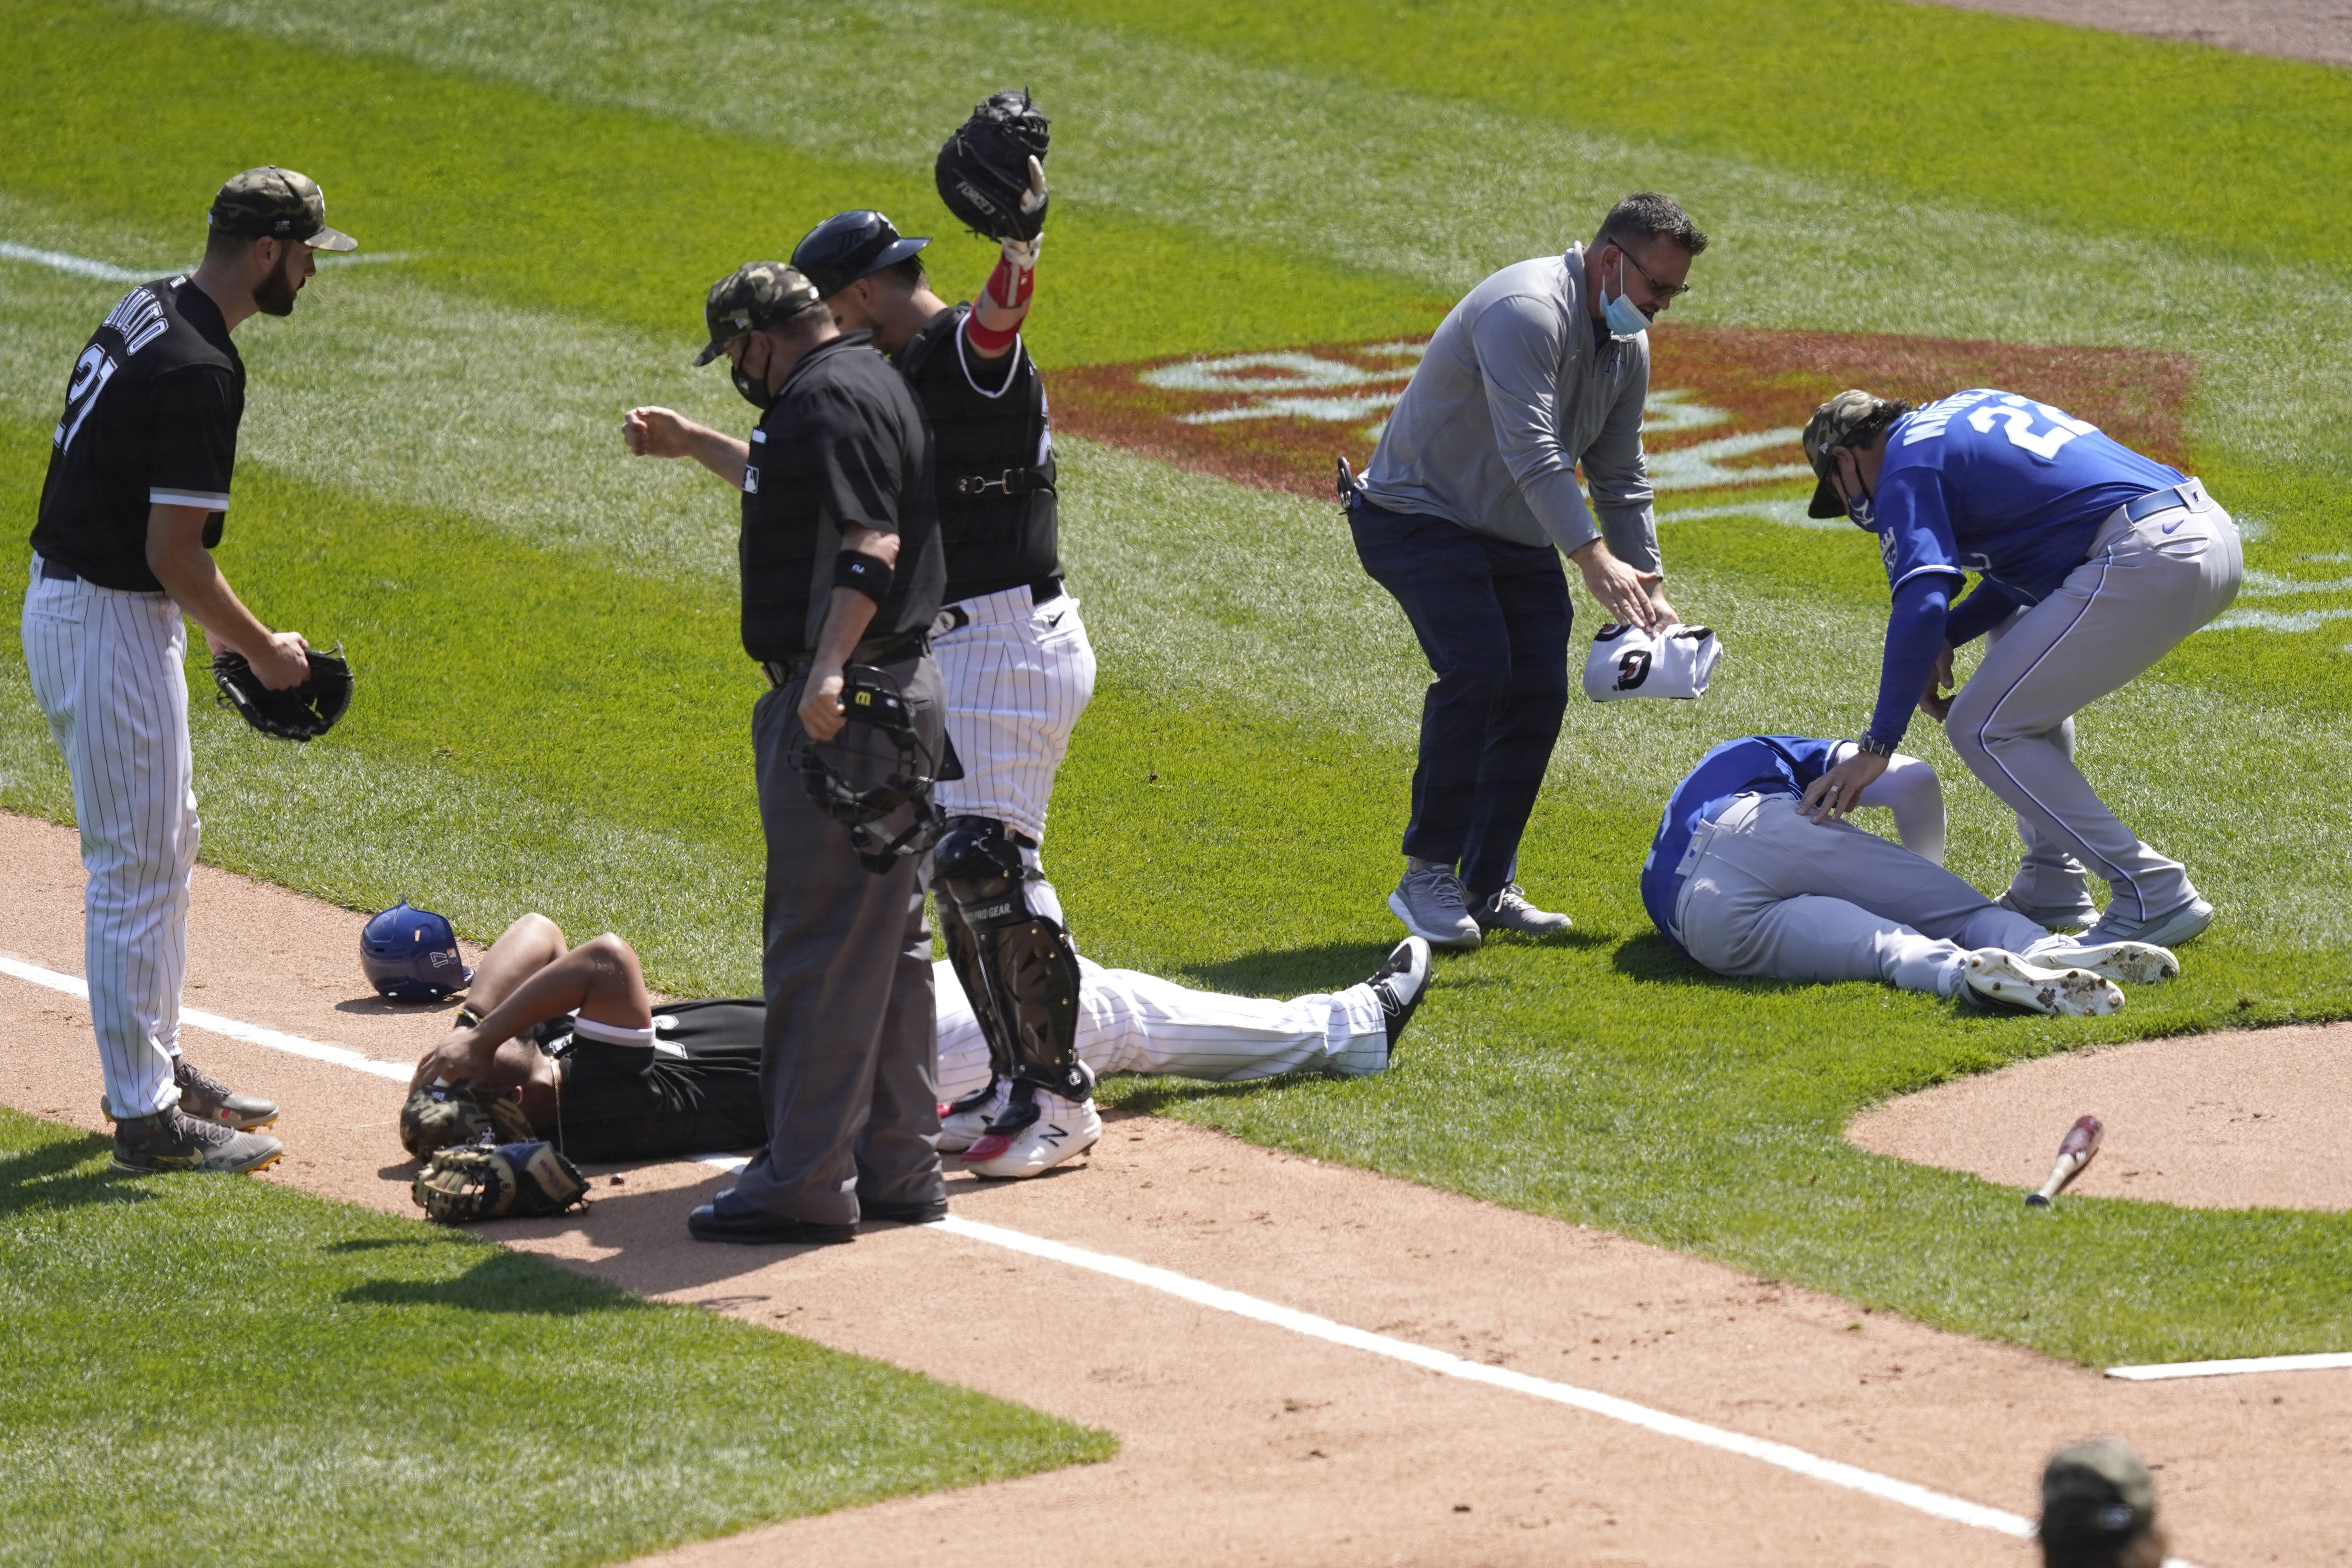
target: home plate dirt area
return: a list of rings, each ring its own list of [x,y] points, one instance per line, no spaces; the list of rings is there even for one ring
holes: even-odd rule
[[[2352,1375],[2289,1373],[2129,1384],[2019,1349],[1983,1343],[1604,1234],[1263,1149],[1168,1121],[1116,1117],[1092,1158],[1031,1184],[950,1179],[950,1227],[871,1226],[851,1246],[803,1250],[697,1245],[685,1236],[685,1213],[727,1180],[709,1163],[597,1168],[596,1203],[584,1215],[485,1226],[496,1240],[653,1299],[694,1303],[1109,1429],[1122,1445],[1111,1462],[803,1520],[667,1553],[667,1563],[889,1563],[1010,1554],[1028,1568],[1085,1563],[2027,1563],[2040,1461],[2063,1440],[2117,1431],[2156,1464],[2175,1552],[2200,1565],[2352,1563]],[[395,1008],[369,995],[354,959],[361,916],[205,867],[196,872],[187,1006],[389,1064],[412,1063],[446,1026],[447,1009]],[[0,1005],[8,1020],[0,1101],[97,1131],[100,1078],[84,1004],[37,976],[80,973],[82,874],[70,830],[0,815],[0,853],[13,885],[0,924]],[[394,1128],[401,1080],[193,1028],[190,1058],[280,1103],[288,1159],[259,1178],[415,1215]]]

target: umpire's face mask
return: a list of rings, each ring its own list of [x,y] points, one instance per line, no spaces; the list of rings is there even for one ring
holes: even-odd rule
[[[772,350],[758,331],[748,333],[740,341],[743,346],[730,357],[730,373],[735,388],[745,400],[762,411],[772,406],[776,395],[769,389],[766,371],[772,359]],[[755,376],[746,368],[753,357],[753,344],[758,344],[761,371]]]

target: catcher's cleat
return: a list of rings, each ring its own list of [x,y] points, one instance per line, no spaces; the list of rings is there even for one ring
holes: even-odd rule
[[[1410,933],[1441,949],[1465,950],[1477,948],[1483,941],[1479,925],[1465,907],[1464,890],[1456,874],[1446,867],[1409,868],[1388,900],[1388,907],[1403,923]]]
[[[174,1081],[181,1092],[179,1110],[192,1117],[247,1132],[272,1125],[280,1114],[275,1102],[233,1091],[221,1081],[193,1067],[183,1055],[174,1058]]]
[[[1381,1008],[1385,1031],[1379,1037],[1360,1037],[1327,1059],[1327,1070],[1343,1077],[1368,1076],[1386,1069],[1392,1062],[1397,1045],[1426,992],[1432,967],[1431,945],[1420,937],[1409,937],[1392,950],[1380,969],[1364,983],[1372,990]]]
[[[982,1177],[1013,1179],[1034,1177],[1090,1149],[1098,1142],[1103,1124],[1092,1100],[1076,1100],[1024,1084],[1016,1090],[1002,1117],[963,1153],[964,1168]]]
[[[275,1138],[246,1131],[184,1114],[177,1107],[152,1115],[117,1120],[110,1160],[111,1169],[128,1173],[149,1174],[180,1171],[237,1173],[257,1172],[279,1160],[284,1145]]]
[[[979,1141],[1009,1103],[1011,1086],[1009,1080],[994,1078],[988,1085],[968,1096],[940,1107],[940,1131],[935,1147],[943,1154],[962,1153]]]
[[[2116,942],[2094,946],[2084,945],[2070,939],[2064,939],[2030,950],[2025,957],[2036,965],[2084,969],[2120,984],[2150,984],[2172,979],[2179,973],[2179,958],[2167,948],[2138,942]]]
[[[2078,903],[2041,905],[2025,902],[2011,890],[2003,892],[1996,901],[2000,906],[2051,931],[2075,931],[2090,925],[2097,918],[2098,910],[2085,891]]]
[[[2184,942],[2204,932],[2215,917],[2214,906],[2200,897],[2192,896],[2187,902],[2160,915],[2135,921],[2116,916],[2112,910],[2083,936],[2085,945],[2131,942],[2167,946]]]
[[[2047,1016],[2095,1016],[2119,1013],[2125,1005],[2124,994],[2111,981],[2084,968],[2044,969],[2001,949],[1981,949],[1970,954],[1963,971],[1963,994],[1970,1001],[2017,1008]]]
[[[1538,910],[1529,903],[1518,884],[1510,883],[1471,912],[1481,932],[1503,931],[1532,935],[1551,935],[1568,930],[1573,921],[1565,914]]]

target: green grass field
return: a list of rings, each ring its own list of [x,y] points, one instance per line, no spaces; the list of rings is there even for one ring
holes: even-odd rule
[[[2030,1216],[2010,1191],[1855,1152],[1838,1130],[1885,1095],[2050,1051],[2150,1034],[2352,1016],[2345,719],[2352,705],[2352,267],[2345,262],[2352,77],[2341,71],[1876,0],[1664,0],[1663,4],[1113,6],[1101,0],[824,6],[172,0],[139,8],[12,3],[0,239],[159,270],[191,258],[205,200],[228,171],[275,160],[321,179],[337,225],[407,261],[322,271],[294,319],[241,331],[254,384],[224,566],[268,619],[350,646],[362,700],[328,742],[266,748],[209,708],[195,716],[207,858],[360,908],[411,897],[486,937],[523,907],[630,935],[669,989],[731,993],[754,983],[758,864],[746,738],[757,679],[734,645],[731,499],[698,471],[625,459],[614,427],[634,402],[748,425],[721,376],[688,369],[709,279],[851,204],[945,229],[929,176],[936,141],[985,91],[1026,79],[1055,118],[1055,216],[1032,346],[1051,367],[1420,331],[1486,270],[1587,236],[1610,200],[1638,184],[1674,191],[1717,237],[1675,317],[1723,323],[2163,348],[2200,361],[2189,426],[2197,471],[2248,526],[2244,626],[2203,634],[2081,722],[2087,769],[2128,822],[2190,868],[2225,912],[2177,983],[2105,1022],[1982,1020],[1882,988],[1730,984],[1674,961],[1638,908],[1633,877],[1664,793],[1708,743],[1758,729],[1851,733],[1873,695],[1885,591],[1867,538],[1720,516],[1662,528],[1676,605],[1722,631],[1730,653],[1703,704],[1576,706],[1525,849],[1523,880],[1579,921],[1571,938],[1446,960],[1400,1070],[1371,1082],[1118,1086],[1112,1097],[1277,1144],[1628,1234],[2084,1363],[2342,1349],[2352,1341],[2352,1217],[2087,1201]],[[1058,789],[1050,864],[1085,950],[1103,960],[1268,994],[1351,981],[1383,951],[1423,669],[1400,615],[1361,573],[1330,510],[1065,439],[1066,552],[1105,671]],[[120,287],[0,259],[0,497],[28,523],[70,356]],[[9,644],[0,650],[0,803],[62,817],[65,786]],[[1952,784],[1954,868],[1997,887],[2013,850],[1995,806],[1924,722],[1910,739]],[[968,237],[934,247],[944,290],[969,290],[987,253]]]

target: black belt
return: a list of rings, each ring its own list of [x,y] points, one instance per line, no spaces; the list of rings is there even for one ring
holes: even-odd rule
[[[2151,491],[2126,504],[2125,510],[2128,521],[2137,521],[2166,510],[2179,509],[2194,509],[2202,493],[2193,479],[2181,484]]]
[[[69,568],[43,555],[40,560],[40,575],[43,580],[67,583],[80,582],[79,574]]]
[[[992,595],[983,594],[970,595],[964,600],[944,605],[940,621],[934,624],[934,632],[961,630],[971,624],[971,615],[965,605],[973,600]],[[1034,608],[1063,596],[1066,591],[1062,577],[1056,574],[1025,584],[1031,595]]]
[[[929,650],[929,633],[927,629],[885,638],[870,639],[858,645],[851,653],[849,663],[867,665],[884,665],[919,656]],[[761,668],[772,686],[779,688],[805,678],[813,665],[813,656],[803,655],[793,660],[761,660]]]
[[[955,479],[951,491],[960,496],[978,496],[992,493],[1013,496],[1055,490],[1054,477],[1050,470],[1041,468],[1004,468],[998,475],[969,474]]]

